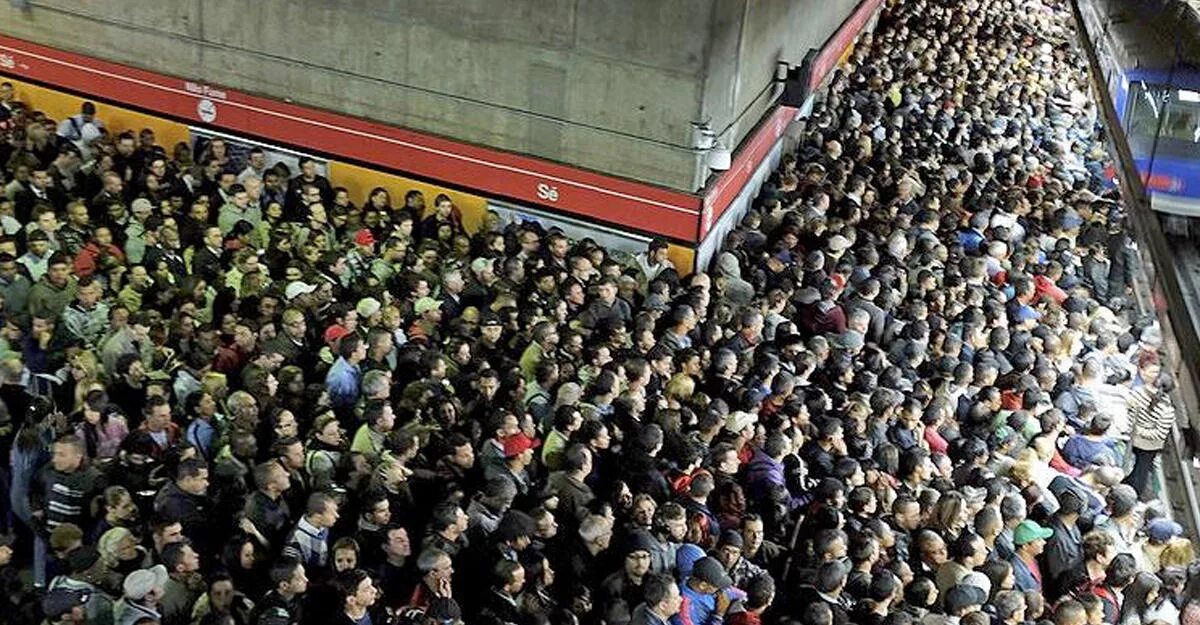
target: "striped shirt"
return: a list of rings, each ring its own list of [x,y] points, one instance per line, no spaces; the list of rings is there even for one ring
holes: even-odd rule
[[[306,567],[312,568],[325,566],[327,562],[328,548],[327,542],[328,536],[328,529],[318,529],[309,522],[307,516],[302,516],[287,542],[283,551],[285,555],[300,559]]]
[[[1127,405],[1132,428],[1132,438],[1133,446],[1138,449],[1154,451],[1161,450],[1175,423],[1175,412],[1170,397],[1165,393],[1159,391],[1150,386],[1143,386],[1128,394]]]

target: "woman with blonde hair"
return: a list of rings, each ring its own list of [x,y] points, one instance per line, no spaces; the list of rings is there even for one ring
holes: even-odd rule
[[[1196,557],[1195,551],[1192,543],[1189,539],[1181,537],[1175,537],[1169,541],[1159,556],[1159,570],[1164,570],[1172,568],[1176,568],[1185,569],[1195,561]]]
[[[103,534],[97,542],[97,548],[100,562],[97,572],[97,582],[108,593],[118,597],[121,593],[123,580],[127,574],[150,565],[150,556],[146,549],[138,544],[138,539],[129,529],[122,527],[114,527]]]
[[[74,392],[73,403],[71,411],[79,410],[83,406],[86,396],[93,387],[98,385],[103,387],[102,371],[99,360],[94,352],[90,350],[79,351],[70,361],[69,366],[71,378],[74,382]]]
[[[688,375],[680,373],[673,376],[669,379],[665,387],[665,397],[668,408],[678,410],[690,402],[691,398],[695,391],[695,380]]]

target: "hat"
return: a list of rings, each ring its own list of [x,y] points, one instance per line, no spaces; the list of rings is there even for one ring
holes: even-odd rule
[[[530,437],[521,432],[507,437],[503,440],[503,446],[506,459],[515,457],[528,450],[541,446],[541,441]]]
[[[152,210],[153,206],[152,202],[148,199],[144,198],[136,198],[131,204],[131,208],[133,211],[144,210]]]
[[[744,540],[742,536],[738,531],[731,529],[726,529],[721,533],[718,546],[731,546],[741,549],[744,545]]]
[[[1164,517],[1160,517],[1150,521],[1146,528],[1146,532],[1151,542],[1158,543],[1164,543],[1183,534],[1183,529],[1180,524]]]
[[[734,411],[727,416],[725,424],[725,429],[729,430],[736,433],[744,431],[748,427],[757,423],[757,418],[754,414],[742,411]]]
[[[1053,530],[1046,528],[1031,520],[1026,519],[1019,524],[1015,529],[1013,533],[1013,541],[1015,545],[1019,546],[1027,544],[1037,540],[1044,540],[1049,538],[1054,534]]]
[[[815,303],[821,299],[819,291],[813,287],[805,287],[796,292],[795,297],[798,303],[806,305]]]
[[[368,246],[372,246],[377,242],[373,234],[369,229],[363,228],[358,231],[355,236],[355,242],[357,245]]]
[[[695,562],[690,576],[714,586],[722,590],[731,586],[733,582],[719,561],[712,557],[706,556]]]
[[[954,615],[971,606],[981,606],[987,601],[987,596],[982,589],[972,585],[958,584],[945,591],[944,603],[947,614]]]
[[[417,300],[414,305],[414,312],[418,314],[422,314],[431,310],[439,309],[442,304],[442,301],[429,297],[422,297]]]
[[[499,327],[503,325],[499,316],[495,312],[484,312],[480,321],[480,327]]]
[[[86,590],[74,590],[60,587],[50,591],[43,599],[42,604],[43,611],[47,619],[53,621],[57,620],[77,607],[85,605],[91,596]]]
[[[992,585],[990,580],[985,574],[978,571],[972,571],[962,578],[960,583],[963,585],[977,588],[983,591],[986,595],[990,595]]]
[[[629,543],[627,547],[627,552],[631,554],[638,551],[643,551],[649,553],[654,553],[658,547],[658,543],[648,531],[644,530],[636,530],[629,536]]]
[[[704,549],[694,544],[689,543],[685,543],[680,545],[676,553],[675,560],[676,570],[680,578],[686,578],[692,574],[695,564],[701,559],[705,557]]]
[[[851,350],[862,349],[865,343],[865,338],[862,333],[854,330],[848,330],[838,336],[838,345],[844,349]]]
[[[331,344],[352,333],[349,330],[341,325],[336,324],[329,327],[324,333],[323,338],[326,343]]]
[[[850,241],[845,236],[838,234],[840,235],[835,235],[829,238],[826,245],[829,250],[833,252],[838,252],[846,250],[850,247]]]
[[[1022,304],[1016,308],[1015,316],[1018,321],[1036,320],[1041,318],[1043,316],[1038,311],[1027,305]]]
[[[643,306],[646,310],[665,311],[669,309],[666,299],[660,294],[656,293],[652,293],[646,297]]]
[[[168,575],[166,568],[160,564],[147,569],[140,569],[129,574],[125,579],[123,585],[124,595],[127,599],[140,600],[155,589],[162,589],[167,581]]]
[[[492,264],[492,260],[485,258],[476,258],[470,265],[472,272],[479,273]]]
[[[46,232],[40,229],[33,229],[27,236],[27,241],[31,242],[34,241],[49,241],[49,237]]]
[[[291,300],[303,294],[309,294],[315,291],[317,287],[301,281],[295,281],[288,284],[285,290],[285,297],[287,300]]]
[[[370,317],[378,313],[381,308],[381,303],[376,299],[372,297],[367,297],[362,299],[357,303],[356,310],[360,317]]]
[[[1075,212],[1071,210],[1066,210],[1062,216],[1061,221],[1061,227],[1064,229],[1071,229],[1079,227],[1083,224],[1083,219]]]

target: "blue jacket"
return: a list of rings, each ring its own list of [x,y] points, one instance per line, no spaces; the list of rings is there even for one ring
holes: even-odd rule
[[[720,625],[724,619],[716,613],[716,599],[715,595],[701,593],[691,588],[686,580],[680,584],[680,593],[682,597],[680,612],[671,618],[671,625]]]
[[[1015,588],[1022,591],[1041,591],[1042,586],[1022,559],[1015,553],[1009,561],[1013,569]]]
[[[361,372],[359,367],[351,364],[343,357],[339,357],[327,374],[325,382],[330,398],[332,407],[339,407],[353,406],[358,397]]]

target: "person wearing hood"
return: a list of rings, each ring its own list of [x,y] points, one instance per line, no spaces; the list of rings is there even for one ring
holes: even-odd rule
[[[717,258],[715,272],[715,281],[724,300],[735,306],[747,306],[753,300],[755,293],[754,287],[742,277],[740,262],[736,255],[727,250],[722,252]]]
[[[835,300],[836,286],[832,280],[825,279],[818,288],[808,287],[800,290],[795,297],[800,305],[798,310],[799,324],[808,334],[812,335],[829,333],[840,334],[846,331],[847,320],[845,312]]]

